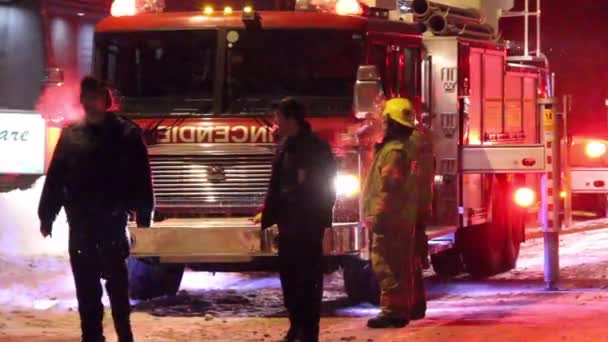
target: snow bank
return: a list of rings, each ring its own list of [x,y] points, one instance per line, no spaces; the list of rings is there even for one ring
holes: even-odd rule
[[[67,255],[68,231],[67,220],[63,211],[59,215],[54,225],[53,234],[52,238],[43,239],[39,231],[39,223],[37,215],[37,208],[45,177],[41,177],[30,189],[24,190],[16,190],[6,193],[0,193],[0,251],[2,254],[15,255]]]

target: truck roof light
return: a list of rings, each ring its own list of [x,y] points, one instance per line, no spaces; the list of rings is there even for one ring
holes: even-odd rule
[[[136,0],[114,0],[111,6],[111,15],[116,17],[121,16],[129,16],[137,14]]]
[[[242,19],[245,21],[255,21],[256,19],[256,14],[252,6],[246,6],[243,8],[242,15]]]
[[[227,5],[224,9],[224,15],[230,15],[234,12],[233,11],[232,7],[228,6]]]
[[[206,15],[212,15],[214,12],[214,10],[212,6],[208,5],[204,7],[203,12]]]
[[[335,7],[336,14],[341,15],[363,15],[363,9],[360,3],[356,0],[337,0]]]
[[[144,1],[136,0],[114,0],[112,4],[110,12],[112,16],[130,16],[135,15],[139,13],[154,12],[160,12],[164,11],[165,5],[164,0],[148,0]]]

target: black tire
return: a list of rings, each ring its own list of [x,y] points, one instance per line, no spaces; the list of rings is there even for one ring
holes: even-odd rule
[[[152,259],[139,259],[131,257],[128,260],[129,282],[129,294],[132,299],[144,300],[164,296],[171,296],[177,294],[184,272],[184,265],[176,264],[160,264]]]
[[[493,176],[491,192],[491,221],[485,224],[466,228],[457,233],[457,244],[462,253],[466,271],[475,277],[487,277],[510,270],[514,267],[519,253],[519,248],[523,235],[523,218],[520,209],[513,209],[512,200],[514,186],[507,179],[506,175]]]
[[[444,277],[453,277],[458,275],[464,272],[464,266],[460,252],[455,248],[454,248],[431,255],[431,263],[433,267],[434,272],[439,276]]]
[[[380,289],[370,261],[362,260],[358,258],[348,258],[343,264],[343,273],[345,290],[350,300],[354,303],[368,302],[376,305],[379,304],[380,298]]]

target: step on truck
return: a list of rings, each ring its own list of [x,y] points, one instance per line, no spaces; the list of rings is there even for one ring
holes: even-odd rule
[[[431,237],[432,262],[436,272],[445,275],[466,271],[476,275],[491,275],[514,267],[522,240],[527,211],[513,201],[532,203],[538,174],[546,169],[536,99],[544,93],[543,68],[508,65],[506,47],[485,24],[455,27],[452,16],[438,34],[421,34],[431,15],[446,13],[450,8],[425,1],[417,4],[430,6],[426,14],[404,16],[396,9],[343,0],[331,4],[299,1],[281,8],[254,4],[240,8],[209,6],[188,12],[164,11],[160,5],[151,13],[141,13],[115,0],[112,16],[101,21],[95,29],[94,74],[114,87],[115,100],[121,104],[120,114],[137,122],[144,131],[149,150],[156,201],[152,228],[131,228],[132,254],[129,264],[132,297],[141,299],[177,293],[185,266],[196,271],[236,271],[275,270],[277,227],[262,232],[251,219],[262,207],[277,141],[271,124],[273,107],[285,96],[295,96],[307,106],[313,130],[330,143],[339,158],[339,172],[334,184],[337,195],[333,226],[325,230],[324,253],[328,272],[343,269],[346,293],[355,301],[376,301],[379,291],[369,264],[370,233],[361,216],[361,186],[373,147],[365,142],[365,124],[377,110],[377,98],[406,97],[413,100],[419,120],[428,124],[434,143],[435,161],[433,218],[427,232]],[[465,12],[475,21],[481,21],[478,12]]]

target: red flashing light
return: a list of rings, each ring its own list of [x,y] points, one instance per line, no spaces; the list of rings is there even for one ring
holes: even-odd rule
[[[601,142],[597,141],[589,141],[585,147],[585,152],[588,157],[593,159],[598,158],[602,156],[607,152],[607,148],[605,144]]]
[[[536,197],[535,191],[529,188],[523,187],[519,188],[515,191],[514,198],[515,203],[519,206],[525,208],[529,207],[534,204]]]
[[[114,0],[111,7],[111,15],[116,17],[121,16],[129,16],[137,14],[136,0]]]
[[[341,15],[363,15],[363,8],[360,3],[356,0],[337,0],[335,8],[336,14]]]

